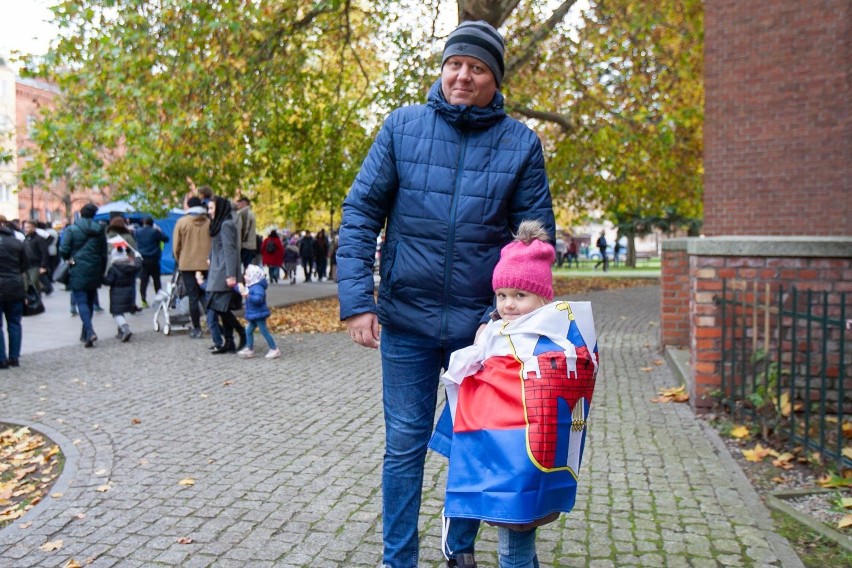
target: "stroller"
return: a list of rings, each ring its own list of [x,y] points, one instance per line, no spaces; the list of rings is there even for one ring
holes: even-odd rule
[[[185,330],[191,328],[191,322],[189,304],[189,297],[187,293],[179,271],[175,271],[166,287],[158,292],[154,300],[154,306],[153,327],[156,332],[162,330],[165,335],[169,335],[176,326]]]

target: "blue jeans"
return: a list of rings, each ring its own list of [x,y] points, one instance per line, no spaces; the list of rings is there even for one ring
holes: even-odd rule
[[[207,323],[213,344],[220,347],[224,345],[224,341],[218,319],[218,315],[214,310],[208,309],[206,312]]]
[[[92,315],[95,303],[97,292],[96,290],[72,290],[71,295],[71,301],[77,308],[82,324],[82,336],[86,341],[96,334],[92,324]]]
[[[4,362],[8,359],[19,359],[21,350],[22,338],[22,327],[21,322],[24,309],[24,301],[6,301],[0,303],[0,311],[3,317],[0,318],[0,362]],[[3,321],[4,316],[6,321],[8,336],[8,355],[6,351],[5,338],[2,332]]]
[[[253,334],[255,329],[259,329],[261,333],[268,345],[270,350],[273,350],[277,348],[276,344],[267,326],[266,319],[258,319],[256,320],[249,320],[246,330],[246,345],[249,349],[253,349]]]
[[[516,531],[502,527],[498,527],[498,548],[499,568],[539,568],[539,563],[536,554],[535,548],[536,528],[526,531]]]
[[[419,540],[418,525],[426,450],[433,428],[441,368],[446,368],[451,352],[471,344],[473,339],[451,342],[445,342],[383,327],[381,334],[381,347],[383,382],[383,400],[386,440],[382,479],[384,564],[397,568],[416,568],[418,564]],[[473,553],[479,525],[477,520],[451,519],[447,541],[448,555],[454,557],[460,553]]]

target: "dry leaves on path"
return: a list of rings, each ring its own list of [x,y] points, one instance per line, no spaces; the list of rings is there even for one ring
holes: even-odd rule
[[[320,300],[314,300],[279,308],[273,308],[267,323],[273,333],[281,335],[300,333],[332,333],[346,331],[346,326],[340,319],[338,298],[334,297]],[[555,297],[580,294],[592,291],[611,290],[658,284],[658,279],[642,278],[554,278],[553,284]]]
[[[663,403],[673,402],[680,403],[685,402],[689,400],[689,396],[685,389],[685,386],[680,386],[678,387],[664,388],[659,391],[660,396],[651,400],[652,402]]]
[[[0,528],[18,518],[37,504],[50,489],[62,468],[62,457],[57,446],[38,433],[30,431],[27,427],[0,425]]]

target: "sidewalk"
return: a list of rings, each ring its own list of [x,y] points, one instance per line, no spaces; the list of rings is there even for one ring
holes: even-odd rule
[[[26,422],[59,442],[67,457],[66,469],[53,494],[15,524],[0,531],[0,565],[52,567],[94,559],[92,566],[376,567],[381,552],[380,479],[383,438],[379,353],[355,346],[344,333],[285,336],[279,339],[284,358],[272,361],[209,355],[204,342],[150,332],[136,334],[128,345],[104,338],[95,349],[83,349],[76,341],[78,322],[65,315],[74,344],[23,357],[21,368],[0,372],[0,421]],[[656,350],[659,316],[658,286],[589,293],[595,309],[602,363],[591,418],[576,510],[540,530],[537,547],[543,567],[700,566],[802,566],[785,542],[772,532],[767,511],[712,431],[707,430],[686,405],[650,403],[659,388],[675,382]],[[440,567],[440,512],[446,461],[430,453],[427,460],[421,528],[421,567]],[[496,530],[484,526],[477,555],[482,567],[496,567]],[[282,303],[297,294],[334,294],[334,284],[301,284],[280,292]],[[38,547],[62,539],[62,549],[45,553]],[[37,324],[25,322],[25,339]]]
[[[37,316],[23,318],[24,336],[21,355],[25,358],[31,354],[60,347],[79,346],[79,339],[81,324],[79,318],[70,315],[70,293],[62,289],[62,285],[56,285],[56,292],[50,297],[44,298],[45,312]],[[283,306],[308,300],[336,295],[336,284],[328,281],[304,283],[300,275],[298,284],[290,286],[287,282],[280,285],[271,284],[268,289],[268,302],[270,306]],[[109,313],[109,287],[101,287],[99,291],[99,298],[104,311],[95,314],[92,322],[100,339],[96,346],[101,346],[107,338],[112,338],[115,333],[116,325]],[[153,324],[154,308],[149,308],[127,317],[135,338],[140,333],[154,332]],[[150,301],[156,296],[150,284],[147,297]],[[162,276],[161,283],[164,288],[170,281],[170,276]],[[172,332],[177,336],[186,335],[186,331],[176,330]],[[141,303],[137,291],[137,305]]]

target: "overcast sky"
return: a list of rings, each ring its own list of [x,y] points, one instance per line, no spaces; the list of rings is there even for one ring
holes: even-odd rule
[[[53,16],[47,7],[53,4],[53,0],[0,0],[0,46],[0,56],[8,59],[13,50],[29,53],[42,54],[47,51],[50,41],[57,33],[55,27],[45,22]]]

